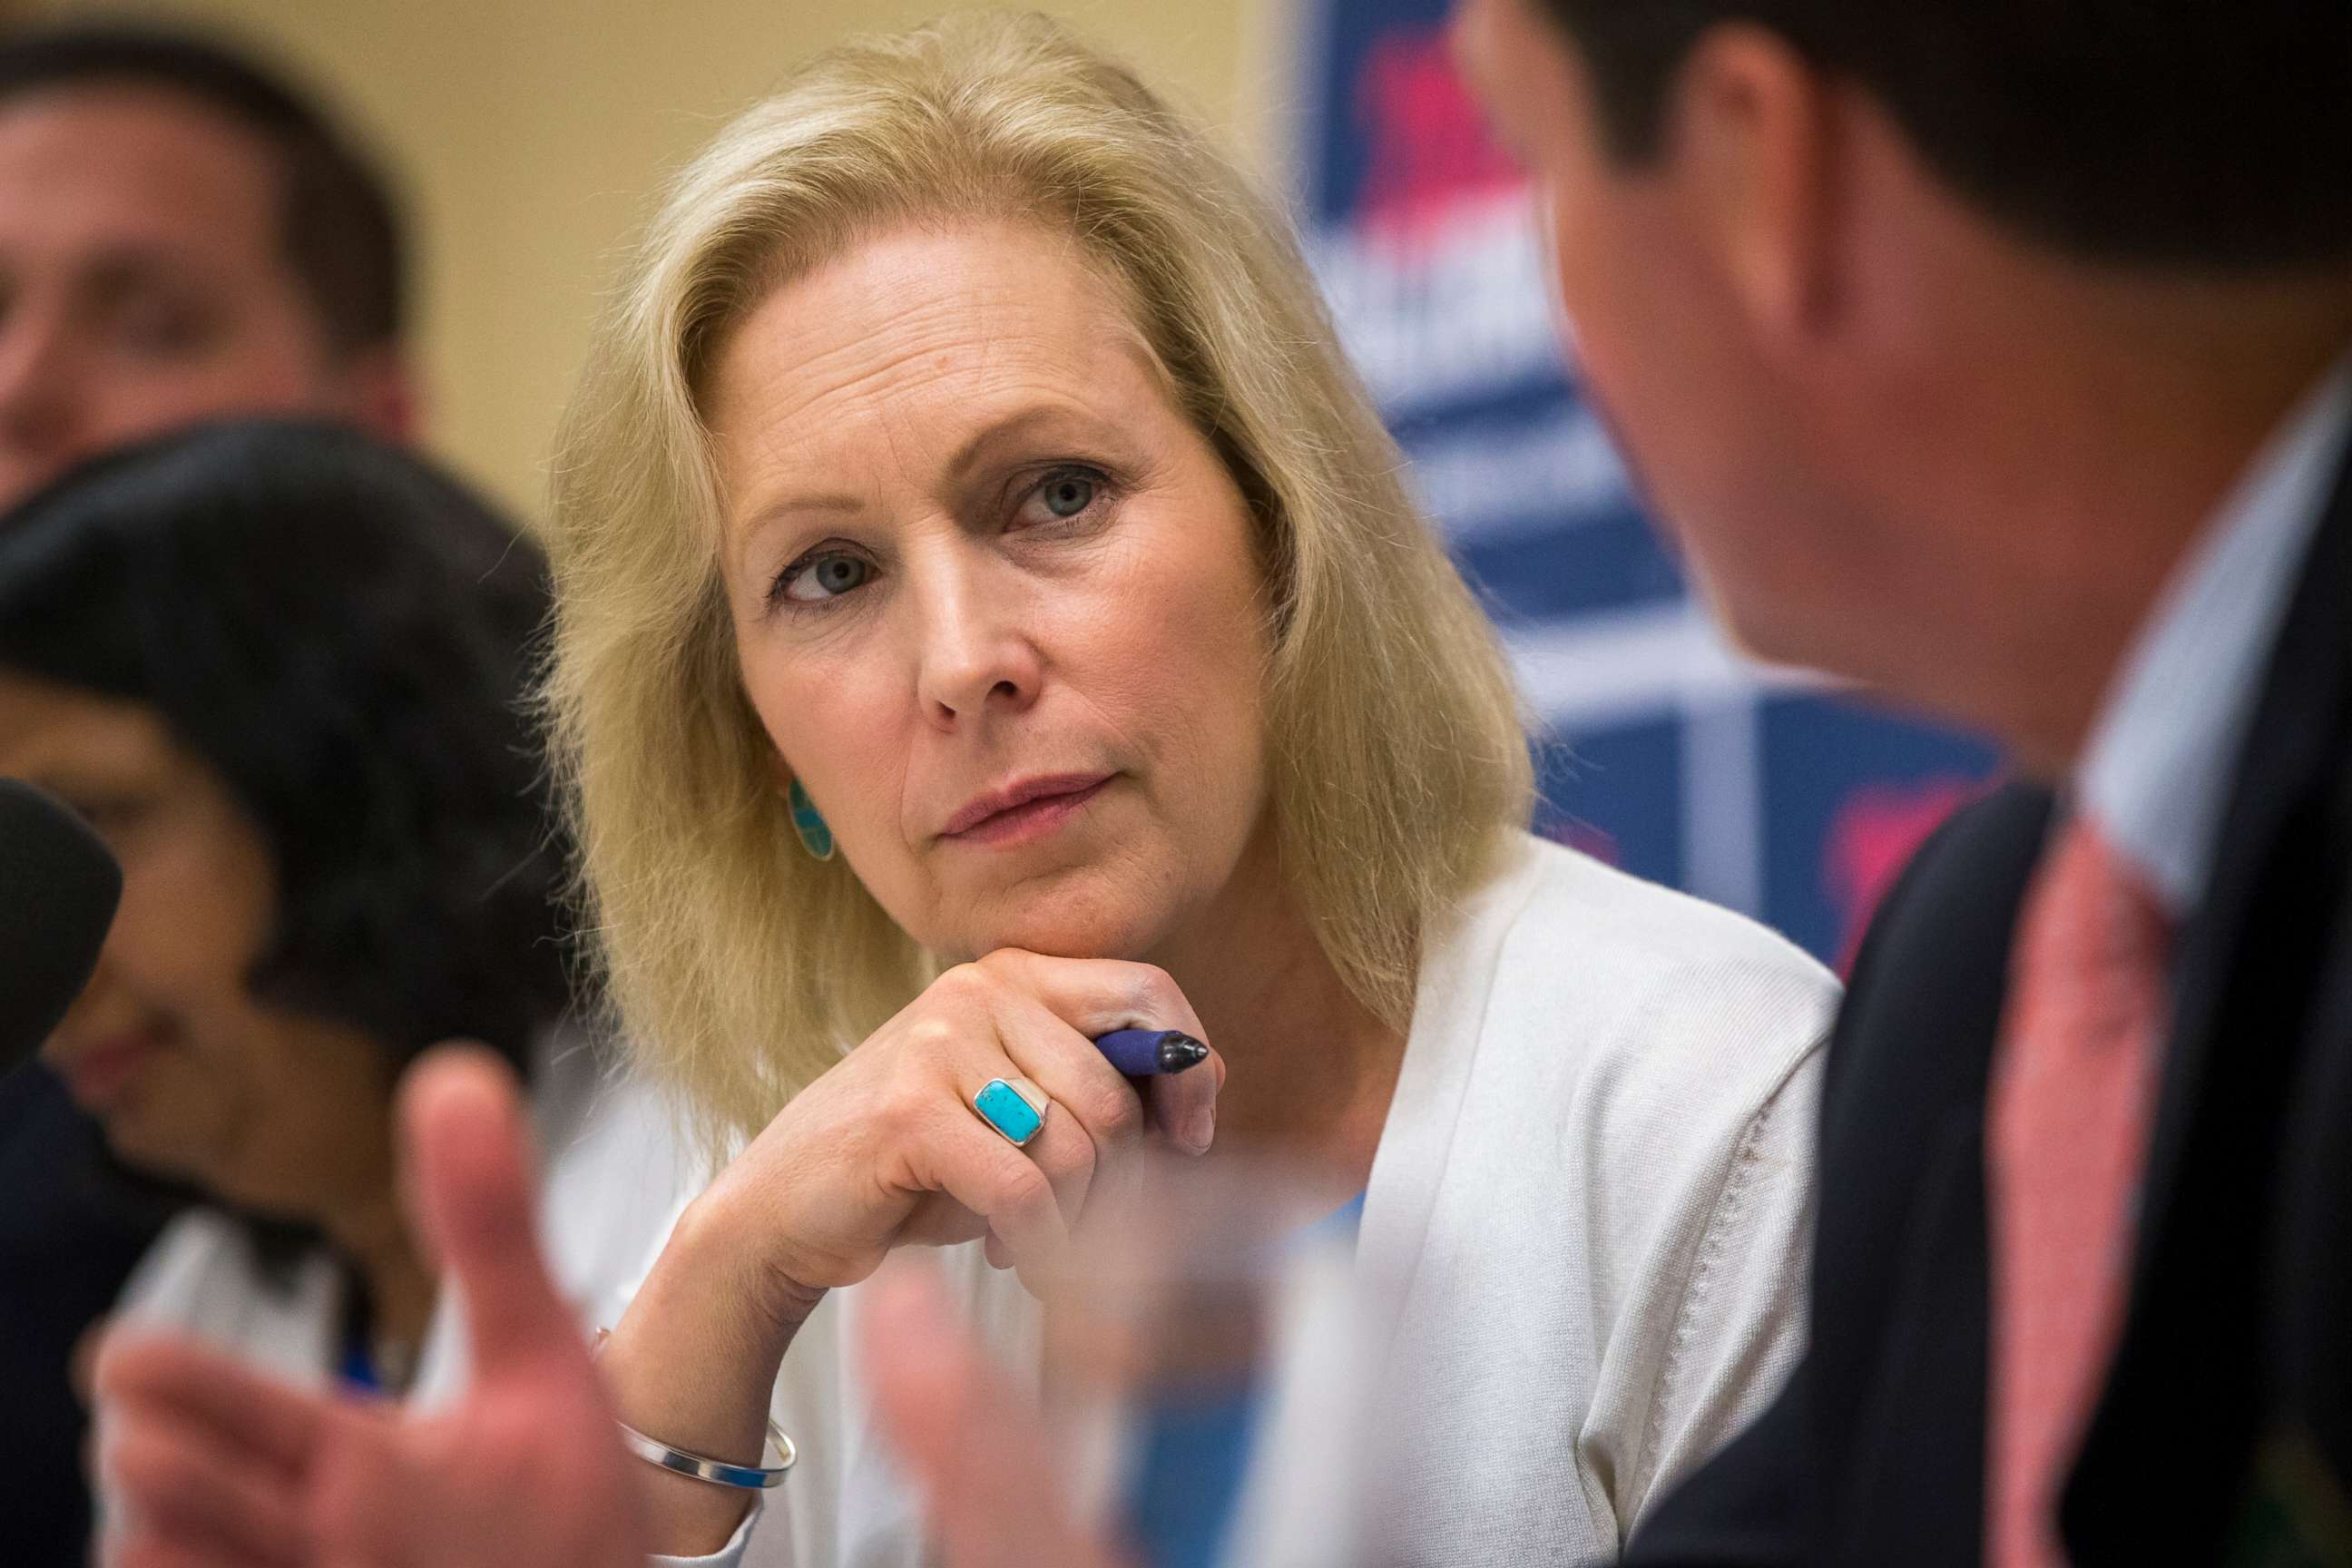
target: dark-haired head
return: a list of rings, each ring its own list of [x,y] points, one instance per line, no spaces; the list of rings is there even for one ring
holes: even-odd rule
[[[2252,465],[2352,352],[2352,8],[2336,0],[1457,0],[1456,54],[1539,194],[1555,296],[1574,330],[1580,386],[1606,410],[1646,493],[1731,636],[1753,655],[1832,674],[2003,739],[2028,765],[2054,774],[2081,748],[2109,679],[2169,576]]]
[[[132,87],[171,94],[233,124],[265,142],[274,159],[279,193],[278,242],[335,346],[345,353],[392,343],[405,329],[407,290],[400,211],[383,175],[308,95],[243,53],[200,36],[126,23],[76,23],[0,37],[0,108],[38,92],[71,88]]]
[[[552,901],[563,858],[550,838],[537,746],[522,699],[548,594],[540,553],[460,486],[422,461],[339,426],[257,420],[198,428],[93,461],[42,491],[0,523],[0,769],[30,773],[81,806],[117,841],[128,880],[116,937],[163,956],[100,974],[51,1046],[76,1094],[99,1111],[134,1100],[137,1070],[202,1037],[217,1010],[246,1005],[203,983],[207,953],[240,953],[244,998],[296,1034],[364,1047],[375,1094],[422,1048],[454,1035],[481,1039],[521,1067],[567,1005],[567,977]],[[205,1181],[200,1151],[165,1149],[155,1166]],[[268,1033],[278,1026],[246,1018],[219,1033]],[[115,1145],[138,1161],[137,1139]]]
[[[336,418],[399,440],[414,427],[414,388],[401,342],[407,310],[399,215],[380,174],[312,101],[237,53],[200,38],[141,27],[82,24],[0,35],[0,509],[9,506],[82,458],[199,420],[266,413]]]
[[[2289,266],[2352,258],[2352,10],[2336,0],[1528,0],[1563,28],[1587,59],[1608,137],[1620,156],[1638,162],[1657,150],[1678,71],[1700,37],[1724,24],[1758,26],[1879,99],[1910,135],[1926,161],[1971,201],[2024,231],[2104,260],[2231,268]]]

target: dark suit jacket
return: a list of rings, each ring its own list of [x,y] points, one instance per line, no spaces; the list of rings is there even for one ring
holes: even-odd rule
[[[2352,486],[2340,475],[2273,654],[2229,800],[2210,889],[2177,939],[2174,1006],[2123,1340],[2061,1508],[2073,1567],[2352,1562]],[[1630,1543],[1628,1568],[1795,1568],[1796,1564],[1976,1568],[1981,1560],[1988,1352],[1988,1247],[1982,1127],[2012,928],[2053,812],[2046,793],[2013,785],[1960,815],[1924,847],[1885,903],[1861,951],[1827,1061],[1811,1348],[1779,1399],[1758,1422],[1655,1510]]]

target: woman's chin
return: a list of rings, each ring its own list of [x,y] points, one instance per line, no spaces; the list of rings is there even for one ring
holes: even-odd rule
[[[1138,959],[1161,946],[1167,924],[1164,909],[1139,907],[1133,900],[1095,900],[1055,894],[1041,898],[1022,897],[986,913],[989,917],[972,923],[961,946],[974,958],[1006,947],[1066,958]]]
[[[1153,950],[1155,944],[1139,937],[1131,937],[1116,929],[1055,921],[1029,925],[1016,925],[985,933],[971,943],[963,956],[977,958],[1000,950],[1015,949],[1057,958],[1139,960]]]
[[[1172,864],[1174,857],[1129,844],[1109,858],[993,883],[940,886],[935,940],[924,942],[931,951],[951,959],[979,957],[1011,947],[1058,957],[1137,959],[1161,949],[1198,895]]]

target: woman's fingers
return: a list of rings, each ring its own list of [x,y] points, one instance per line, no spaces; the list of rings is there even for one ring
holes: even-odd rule
[[[967,1100],[940,1105],[907,1155],[914,1187],[941,1193],[986,1221],[991,1231],[1016,1257],[1025,1259],[1056,1257],[1068,1243],[1068,1228],[1050,1178],[1036,1162],[979,1118]]]
[[[324,1396],[297,1389],[250,1370],[226,1355],[193,1340],[128,1327],[109,1332],[99,1352],[95,1384],[101,1405],[130,1421],[160,1418],[204,1435],[248,1458],[254,1464],[289,1479],[299,1475],[314,1447],[326,1404]]]
[[[1071,1225],[1097,1196],[1107,1158],[1122,1164],[1156,1118],[1175,1146],[1200,1152],[1210,1142],[1222,1062],[1136,1086],[1110,1066],[1092,1039],[1115,1029],[1148,1025],[1200,1034],[1192,1009],[1162,970],[1130,963],[1052,959],[1010,950],[950,970],[835,1068],[792,1101],[713,1189],[760,1194],[749,1211],[763,1216],[771,1274],[814,1287],[862,1280],[893,1246],[959,1242],[989,1233],[992,1262],[1042,1262],[1063,1250]],[[982,1119],[971,1102],[992,1079],[1026,1079],[1046,1101],[1044,1125],[1024,1149],[1014,1147]]]
[[[1090,1039],[1028,994],[1006,986],[996,998],[995,1020],[999,1043],[1021,1072],[1039,1086],[1084,1131],[1100,1156],[1139,1141],[1146,1126],[1144,1103],[1130,1081],[1114,1068]]]
[[[1047,1263],[1081,1216],[1099,1175],[1137,1146],[1149,1121],[1143,1093],[1103,1057],[1092,1036],[1141,1024],[1199,1030],[1190,1006],[1164,972],[1148,965],[1105,961],[1065,961],[1007,949],[940,978],[929,1000],[969,1017],[984,1010],[994,1037],[985,1047],[972,1040],[950,1066],[971,1079],[955,1083],[955,1097],[968,1104],[991,1077],[1019,1077],[1048,1100],[1042,1127],[1020,1151],[1045,1178],[1059,1207],[1064,1235],[1047,1235],[1050,1253],[974,1204],[967,1204],[990,1220],[987,1259],[998,1268]],[[1224,1068],[1214,1057],[1187,1074],[1160,1075],[1145,1087],[1174,1142],[1195,1152],[1204,1151],[1213,1133],[1214,1098]]]
[[[1017,1152],[1046,1178],[1055,1205],[1066,1224],[1074,1224],[1087,1204],[1097,1162],[1097,1150],[1087,1129],[1040,1083],[1034,1091],[1047,1098],[1039,1131]],[[1006,1266],[1000,1248],[992,1241],[990,1261],[999,1267]],[[992,1139],[1001,1136],[985,1127],[982,1130]]]
[[[1051,1102],[1043,1127],[1025,1150],[1052,1180],[1066,1217],[1074,1221],[1083,1209],[1097,1168],[1139,1140],[1146,1125],[1143,1102],[1129,1081],[1109,1065],[1091,1042],[1036,1000],[1006,985],[992,999],[997,1042],[1014,1068]]]
[[[1223,1058],[1213,1050],[1206,1059],[1181,1074],[1155,1076],[1146,1080],[1146,1095],[1154,1124],[1165,1130],[1172,1143],[1191,1154],[1205,1154],[1214,1141],[1215,1108],[1226,1071]]]
[[[1208,1037],[1188,999],[1166,972],[1150,964],[1114,960],[1058,958],[1005,948],[979,960],[975,967],[1034,998],[1086,1040],[1122,1028],[1180,1029],[1205,1041]],[[1213,1050],[1210,1059],[1185,1072],[1150,1078],[1144,1090],[1152,1120],[1180,1149],[1194,1153],[1205,1152],[1214,1137],[1214,1108],[1225,1068]]]

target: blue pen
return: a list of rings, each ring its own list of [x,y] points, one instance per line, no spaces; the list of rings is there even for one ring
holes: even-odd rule
[[[1185,1032],[1168,1030],[1124,1029],[1096,1037],[1095,1042],[1113,1067],[1128,1077],[1162,1076],[1184,1072],[1207,1058],[1208,1047]]]

